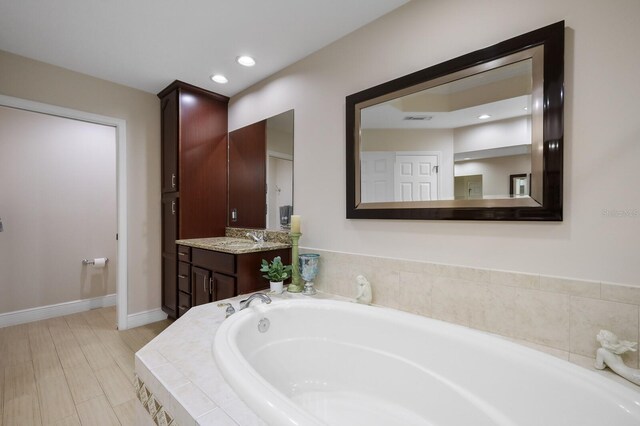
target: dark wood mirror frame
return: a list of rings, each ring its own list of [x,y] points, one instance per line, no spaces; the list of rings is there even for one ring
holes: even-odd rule
[[[402,219],[425,220],[493,220],[516,221],[562,221],[563,183],[563,134],[564,50],[564,20],[528,33],[387,82],[346,97],[346,218],[351,219]],[[542,199],[536,207],[509,206],[473,207],[365,208],[357,198],[360,176],[356,162],[359,160],[357,139],[360,129],[356,128],[358,110],[357,105],[367,101],[472,67],[537,46],[544,46],[542,142],[543,150]]]

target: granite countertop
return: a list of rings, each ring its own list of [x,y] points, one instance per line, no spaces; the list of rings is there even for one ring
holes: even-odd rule
[[[267,426],[264,422],[244,403],[228,384],[219,370],[212,351],[213,342],[216,331],[225,318],[225,309],[217,307],[217,303],[210,303],[192,308],[165,330],[135,354],[136,389],[139,399],[152,417],[160,416],[164,419],[156,424],[187,426]],[[291,294],[286,292],[280,295],[269,294],[273,301],[297,298],[305,299],[309,297],[299,294]],[[313,298],[345,300],[345,298],[318,292]],[[237,308],[240,300],[245,299],[246,294],[223,301],[230,302]]]
[[[198,248],[215,251],[236,254],[241,254],[267,251],[279,249],[286,249],[292,246],[286,243],[275,241],[266,241],[262,243],[256,243],[252,240],[244,238],[220,237],[212,237],[210,238],[186,239],[176,241],[176,244]]]

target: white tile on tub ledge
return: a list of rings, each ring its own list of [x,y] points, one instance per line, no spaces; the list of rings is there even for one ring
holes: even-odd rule
[[[235,421],[241,426],[267,426],[267,424],[262,420],[240,399],[235,399],[222,407],[223,410]]]
[[[197,387],[193,383],[189,383],[176,389],[171,393],[177,403],[188,413],[189,418],[196,419],[217,408],[217,405]],[[176,415],[181,414],[179,409]],[[182,421],[177,423],[182,424]]]
[[[431,316],[432,296],[432,284],[428,276],[421,274],[412,272],[400,271],[399,276],[398,304],[400,309],[408,312],[426,316]]]
[[[152,349],[140,349],[135,355],[136,362],[143,362],[148,369],[153,369],[166,364],[169,364],[169,361],[156,350]]]
[[[481,283],[487,283],[491,282],[491,270],[468,267],[443,264],[433,264],[433,269],[436,275]]]
[[[168,365],[163,365],[151,370],[151,372],[164,387],[170,392],[179,387],[189,383],[189,380],[179,371],[171,364],[166,364]]]
[[[240,426],[236,422],[229,417],[221,408],[216,408],[208,413],[196,419],[196,424],[199,426]]]

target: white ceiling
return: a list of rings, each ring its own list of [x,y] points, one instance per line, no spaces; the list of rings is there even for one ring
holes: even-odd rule
[[[400,6],[409,0],[101,0],[0,0],[0,49],[31,58],[156,94],[175,78],[225,95],[231,96]],[[235,62],[236,57],[243,54],[252,55],[258,64],[251,68],[242,67]],[[229,83],[221,86],[208,78],[216,72],[227,76]]]

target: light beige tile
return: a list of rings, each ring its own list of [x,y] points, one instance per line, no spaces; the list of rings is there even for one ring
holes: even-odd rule
[[[529,289],[537,289],[539,286],[539,282],[540,278],[539,275],[518,273],[505,271],[491,270],[490,275],[490,282],[494,284],[510,286]]]
[[[29,341],[27,337],[9,337],[7,332],[5,335],[2,350],[2,357],[0,360],[0,365],[5,367],[31,360],[31,353],[29,345]]]
[[[104,345],[101,343],[93,343],[86,345],[81,345],[80,347],[85,356],[86,360],[93,369],[96,370],[102,369],[114,365],[114,361]]]
[[[595,352],[600,346],[596,339],[597,334],[603,329],[611,331],[621,339],[635,341],[639,341],[639,325],[638,321],[639,315],[639,307],[634,305],[587,298],[571,297],[571,352],[585,356],[595,356]],[[638,368],[638,352],[629,352],[621,356],[626,364],[634,368]]]
[[[101,388],[93,371],[88,364],[83,365],[79,364],[72,368],[64,370],[71,393],[76,405],[88,400],[104,394]]]
[[[43,423],[48,424],[67,418],[76,414],[75,406],[65,378],[64,376],[53,376],[38,381],[38,393],[41,406],[41,412]]]
[[[470,318],[470,326],[476,328],[493,333],[510,337],[515,335],[515,304],[517,288],[508,286],[500,285],[488,284],[484,293],[480,307],[472,311],[473,313]]]
[[[133,399],[122,404],[112,407],[115,413],[122,426],[138,426],[146,424],[152,425],[154,424],[149,414],[145,411],[140,402],[136,399]],[[145,422],[144,416],[141,420],[139,414],[139,409],[143,410],[147,421]]]
[[[640,287],[636,286],[602,282],[601,285],[601,298],[605,300],[640,305]]]
[[[68,345],[78,345],[77,339],[75,337],[65,321],[62,323],[58,322],[54,325],[50,325],[49,331],[56,348],[59,348]]]
[[[433,270],[438,275],[446,277],[466,280],[481,283],[487,283],[491,282],[491,272],[490,270],[467,267],[441,264],[433,264]]]
[[[62,367],[55,349],[53,353],[47,351],[43,353],[36,353],[33,359],[34,370],[36,379],[38,381],[51,377],[59,376],[63,375]]]
[[[567,351],[570,349],[570,315],[569,300],[570,296],[520,288],[516,290],[515,311],[515,322],[514,337]]]
[[[398,301],[399,309],[416,314],[427,316],[431,316],[431,302],[432,284],[426,275],[412,272],[400,271],[399,275],[400,283],[399,281]]]
[[[130,329],[128,330],[120,331],[119,334],[122,339],[129,347],[133,352],[136,352],[142,348],[148,341],[143,337],[134,329]]]
[[[114,364],[113,366],[105,368],[95,371],[96,377],[111,405],[115,406],[136,398],[135,392],[131,383],[118,366]]]
[[[51,424],[51,426],[81,426],[80,420],[79,420],[78,416],[74,414],[73,416],[57,421]]]
[[[392,308],[398,308],[399,280],[399,272],[394,270],[388,270],[381,268],[366,276],[370,282],[372,289],[373,304],[381,305]],[[355,278],[353,281],[355,291]]]
[[[32,395],[37,401],[37,390],[33,365],[31,361],[27,361],[16,364],[4,368],[4,400],[5,404],[12,399],[22,395]]]
[[[117,325],[117,312],[115,306],[114,307],[110,307],[101,309],[99,310],[101,314],[105,319],[107,323],[113,325],[114,330],[115,329]]]
[[[539,288],[540,290],[577,296],[593,298],[600,298],[600,283],[595,281],[577,280],[541,275],[540,278],[540,283]]]
[[[56,355],[55,346],[47,328],[45,332],[35,332],[30,334],[29,339],[30,348],[33,356],[47,353]]]
[[[120,423],[114,411],[107,400],[104,396],[99,396],[77,405],[77,411],[82,425],[101,426],[120,426]]]
[[[482,310],[483,303],[485,296],[487,285],[482,283],[476,283],[468,281],[442,277],[434,278],[432,285],[432,317],[438,319],[462,325],[469,326],[471,322],[471,318],[478,315],[478,311]]]

